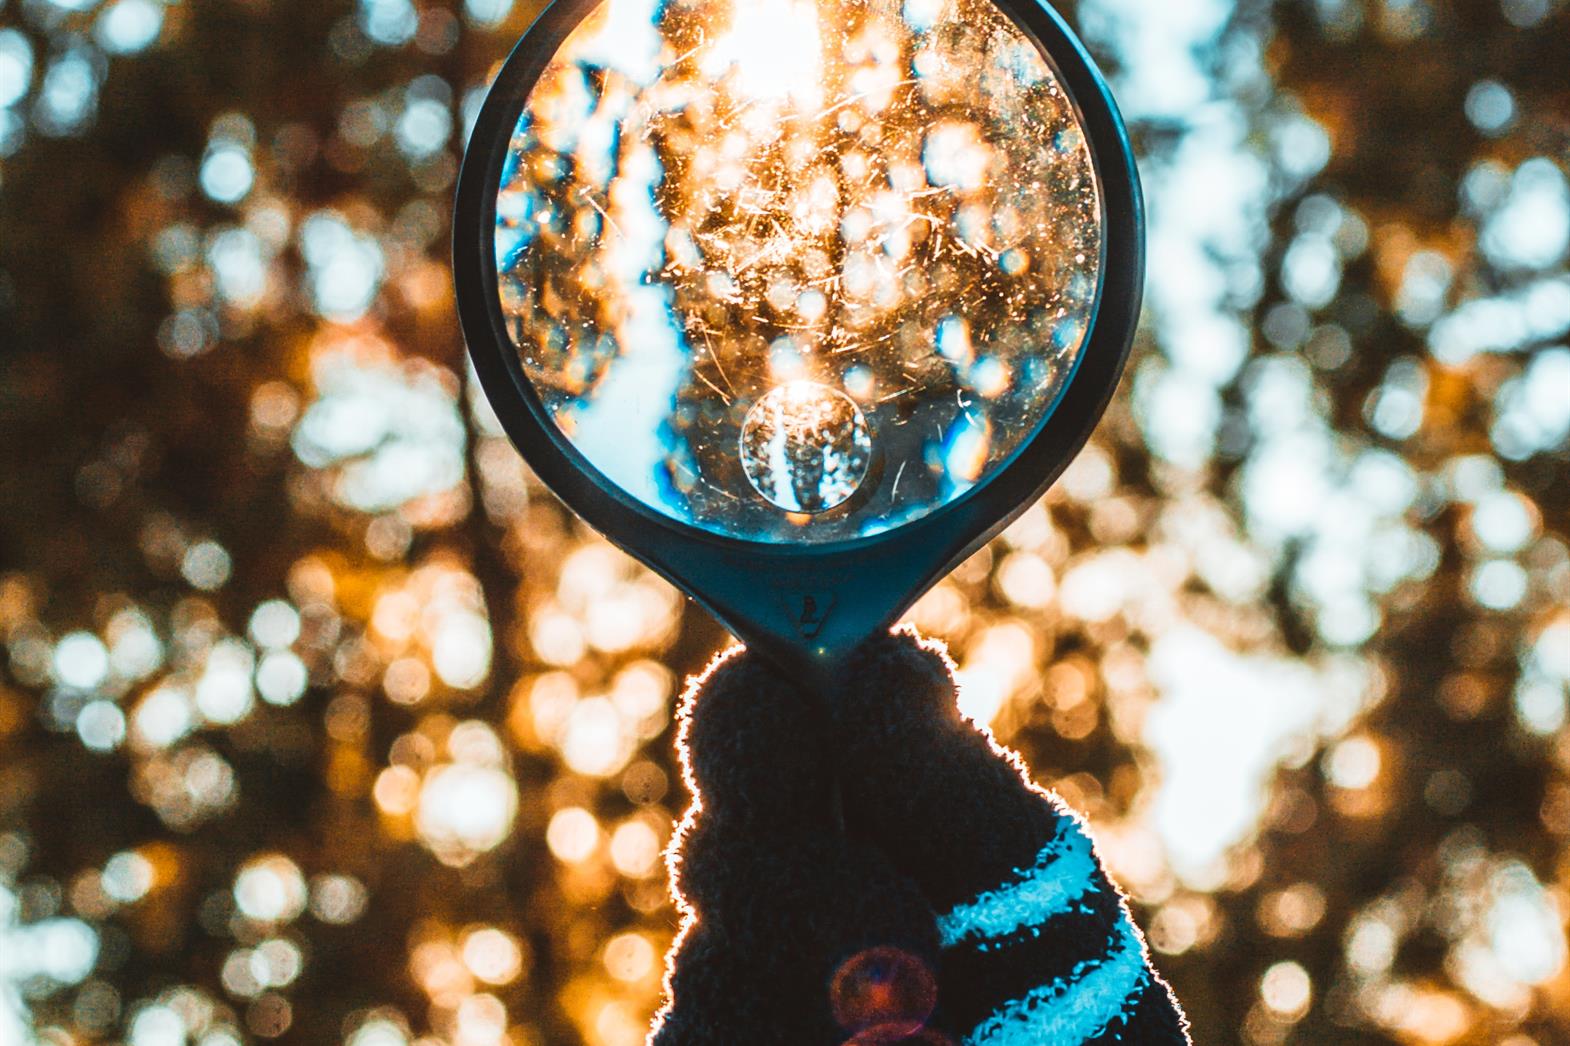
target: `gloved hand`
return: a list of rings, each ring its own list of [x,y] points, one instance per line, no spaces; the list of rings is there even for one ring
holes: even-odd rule
[[[1103,873],[1080,821],[1055,798],[1031,785],[1019,760],[958,713],[952,664],[940,648],[901,630],[871,642],[849,663],[842,691],[830,702],[802,690],[761,658],[733,649],[688,686],[681,717],[681,759],[693,800],[672,850],[672,874],[687,920],[668,961],[667,999],[651,1033],[651,1046],[870,1046],[900,1042],[976,1046],[1077,1046],[1082,1043],[1187,1044],[1187,1024],[1173,996],[1154,971],[1120,894]]]

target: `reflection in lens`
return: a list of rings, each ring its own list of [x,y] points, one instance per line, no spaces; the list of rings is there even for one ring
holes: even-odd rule
[[[1074,107],[1037,47],[989,0],[608,0],[557,51],[527,100],[513,136],[495,201],[499,300],[526,373],[562,434],[608,479],[666,516],[722,534],[763,541],[825,541],[873,534],[930,513],[990,476],[1048,415],[1072,373],[1093,316],[1101,262],[1100,208],[1091,158]]]

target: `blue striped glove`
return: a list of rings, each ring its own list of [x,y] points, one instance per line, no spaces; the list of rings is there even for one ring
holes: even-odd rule
[[[848,669],[847,684],[831,706],[810,699],[762,660],[733,650],[690,686],[683,704],[681,757],[694,799],[672,851],[673,882],[687,919],[668,960],[666,1004],[650,1033],[652,1046],[881,1046],[900,1042],[933,1046],[1078,1046],[1083,1043],[1187,1044],[1186,1023],[1173,997],[1154,971],[1120,894],[1104,875],[1080,822],[1053,797],[1029,785],[1019,762],[958,713],[951,664],[940,651],[901,631],[870,643]]]

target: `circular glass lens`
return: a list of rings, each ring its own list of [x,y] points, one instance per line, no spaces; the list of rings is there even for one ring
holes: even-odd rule
[[[994,473],[1049,415],[1072,374],[1093,318],[1102,260],[1101,214],[1094,165],[1073,103],[1039,48],[990,0],[606,0],[572,32],[549,62],[522,108],[497,190],[495,243],[501,306],[526,375],[564,438],[614,485],[669,517],[726,536],[773,542],[828,541],[875,534],[939,509]]]

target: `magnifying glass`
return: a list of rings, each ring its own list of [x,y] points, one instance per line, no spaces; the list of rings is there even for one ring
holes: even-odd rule
[[[455,276],[461,323],[482,385],[503,426],[540,478],[593,527],[692,596],[743,641],[790,669],[820,677],[1039,497],[1083,445],[1115,389],[1135,329],[1143,280],[1143,222],[1138,180],[1124,126],[1097,68],[1059,16],[1038,0],[556,0],[526,32],[496,77],[477,119],[461,174],[455,218]]]

